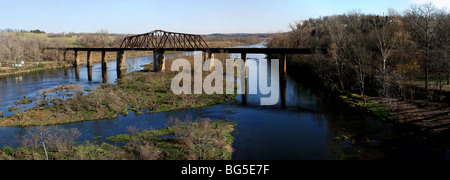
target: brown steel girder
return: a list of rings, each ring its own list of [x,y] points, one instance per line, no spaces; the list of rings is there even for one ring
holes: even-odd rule
[[[165,48],[172,49],[209,49],[208,45],[200,35],[180,33],[170,32],[160,30],[156,30],[151,32],[127,37],[122,41],[120,48],[137,48],[160,49],[167,49]]]

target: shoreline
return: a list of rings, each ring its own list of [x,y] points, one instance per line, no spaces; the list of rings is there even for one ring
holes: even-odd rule
[[[227,102],[235,99],[236,95],[230,95],[226,94],[220,95],[215,94],[211,95],[202,94],[200,95],[175,95],[170,90],[171,79],[176,75],[175,72],[162,72],[164,73],[144,72],[149,70],[148,69],[141,72],[135,72],[128,74],[123,78],[118,80],[116,85],[102,85],[96,88],[87,95],[83,95],[84,91],[80,90],[75,92],[73,97],[64,101],[57,98],[43,102],[36,103],[41,105],[12,115],[8,117],[0,118],[0,126],[23,126],[56,125],[84,121],[90,121],[116,118],[119,114],[128,115],[128,112],[142,113],[145,109],[153,113],[209,106]],[[50,102],[51,106],[44,106]],[[193,58],[185,58],[193,60]]]
[[[233,150],[232,145],[235,138],[230,134],[235,131],[236,124],[225,120],[221,120],[213,122],[208,119],[199,119],[194,122],[184,122],[179,120],[167,128],[154,130],[148,130],[140,131],[135,129],[129,128],[129,133],[115,136],[107,137],[105,142],[99,143],[95,143],[94,139],[79,144],[75,142],[81,134],[76,130],[64,130],[56,128],[36,127],[29,131],[33,134],[23,138],[23,146],[18,148],[12,148],[4,147],[0,148],[0,160],[231,160]],[[46,139],[41,143],[33,143],[42,139]],[[203,141],[206,137],[207,141]],[[121,145],[113,144],[120,143]]]
[[[8,69],[0,67],[0,78],[4,77],[20,75],[47,70],[65,68],[69,68],[73,67],[72,59],[74,58],[72,53],[68,53],[65,62],[64,60],[48,61],[43,61],[40,63],[44,66],[47,64],[54,64],[50,66],[42,68],[34,65],[28,65],[23,67],[17,68],[8,67]],[[252,45],[248,43],[230,42],[226,41],[225,42],[219,41],[214,41],[210,42],[211,47],[220,47],[224,46],[229,47]],[[128,51],[126,54],[127,59],[144,57],[153,55],[153,51]],[[87,52],[79,51],[79,57],[80,65],[83,66],[87,65]],[[92,52],[92,61],[95,65],[95,63],[101,63],[101,52]],[[117,53],[113,52],[106,52],[106,61],[117,61]],[[167,51],[166,54],[178,53],[173,51]],[[8,71],[8,70],[16,72],[3,73],[2,71]],[[29,68],[27,67],[31,67],[31,69],[23,70],[19,70],[25,68]],[[34,62],[32,61],[25,61],[31,64]],[[62,65],[53,65],[60,63]]]
[[[74,66],[68,63],[64,63],[66,64],[58,65],[54,65],[46,67],[37,67],[35,66],[31,68],[33,69],[20,70],[15,69],[11,69],[16,72],[4,73],[0,73],[0,78],[15,76],[26,75],[32,73],[44,71],[58,69],[72,68]],[[29,67],[31,66],[26,66]],[[23,66],[22,68],[24,68]]]

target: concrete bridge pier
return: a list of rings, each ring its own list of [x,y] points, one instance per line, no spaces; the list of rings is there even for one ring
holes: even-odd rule
[[[204,63],[208,60],[210,60],[209,66],[209,71],[214,71],[215,67],[213,66],[215,65],[213,60],[212,62],[211,60],[214,59],[214,55],[213,53],[209,51],[204,51],[206,52],[203,52],[204,61],[202,62]]]
[[[208,52],[206,51],[202,51],[202,56],[203,60],[202,58],[203,62],[202,60],[203,64],[204,64],[207,59],[208,61]]]
[[[93,65],[91,51],[87,51],[87,67],[92,67]]]
[[[124,51],[118,51],[117,54],[117,69],[116,67],[117,73],[117,78],[120,79],[124,77],[127,71],[126,56],[126,52]]]
[[[215,66],[214,61],[210,61],[210,67],[209,65],[210,71],[214,71],[215,70]],[[209,52],[208,53],[208,58],[211,60],[215,58],[213,53]]]
[[[67,50],[64,50],[63,55],[63,61],[64,61],[68,60],[66,58]],[[43,50],[43,52],[44,52],[44,51]]]
[[[125,51],[118,51],[117,54],[117,70],[123,69],[127,69],[126,59],[126,55]]]
[[[104,51],[101,52],[102,54],[101,60],[102,64],[102,69],[107,69],[107,65],[106,52]]]
[[[157,72],[165,71],[166,70],[165,65],[166,67],[165,60],[165,51],[163,50],[156,50],[153,55],[154,59],[154,71]]]
[[[76,67],[80,64],[79,59],[79,52],[78,51],[74,51],[74,59],[73,66]]]

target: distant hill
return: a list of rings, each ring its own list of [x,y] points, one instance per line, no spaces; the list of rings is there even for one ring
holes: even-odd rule
[[[213,33],[215,34],[202,35],[204,36],[221,37],[231,38],[246,37],[253,37],[264,38],[268,38],[273,34],[267,33],[231,33],[227,34],[223,33]]]

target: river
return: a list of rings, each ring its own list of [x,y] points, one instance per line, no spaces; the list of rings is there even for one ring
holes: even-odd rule
[[[120,115],[116,119],[81,122],[59,125],[58,128],[76,128],[83,135],[77,140],[81,142],[95,138],[100,141],[107,137],[127,133],[127,128],[132,126],[141,129],[153,129],[165,128],[168,118],[174,118],[185,119],[208,118],[215,120],[227,119],[237,123],[236,130],[233,134],[235,138],[233,160],[308,160],[347,159],[449,159],[450,154],[449,150],[438,150],[407,134],[400,128],[384,122],[377,118],[366,113],[350,108],[344,104],[335,101],[319,90],[306,86],[299,80],[295,79],[288,75],[286,90],[286,108],[281,108],[281,102],[273,106],[259,106],[259,99],[266,96],[260,94],[248,95],[248,105],[241,105],[242,96],[238,96],[235,101],[208,107],[150,114],[146,112],[138,115],[132,112],[126,116]],[[82,88],[92,88],[106,82],[113,83],[117,77],[115,61],[110,61],[108,65],[107,77],[105,77],[100,64],[93,65],[91,78],[86,67],[53,70],[22,75],[0,78],[0,109],[7,115],[12,115],[6,108],[24,96],[28,98],[34,98],[38,92],[48,88],[54,88],[62,84],[84,84]],[[26,128],[18,127],[0,127],[0,146],[17,147],[20,143],[20,138],[27,134]],[[148,64],[153,61],[153,56],[127,59],[128,71],[139,70],[139,65]],[[249,86],[257,86],[257,68],[252,67],[249,72]],[[248,60],[257,63],[256,59],[263,59],[267,56],[261,54],[247,54]],[[165,56],[169,58],[191,54],[179,53]],[[244,47],[263,47],[262,43]],[[231,58],[239,58],[240,54],[231,54]]]

